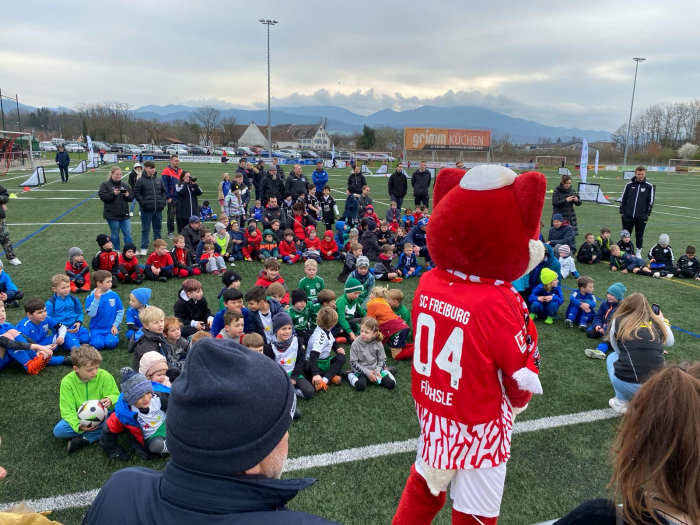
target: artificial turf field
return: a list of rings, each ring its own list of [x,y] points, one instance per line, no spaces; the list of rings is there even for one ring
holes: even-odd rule
[[[560,320],[550,327],[538,321],[543,396],[536,396],[515,424],[522,431],[514,436],[500,524],[526,524],[556,518],[587,498],[606,496],[609,477],[608,453],[619,421],[606,412],[593,412],[590,421],[562,427],[561,418],[547,421],[541,418],[607,409],[612,392],[603,361],[587,359],[582,351],[594,343],[576,329],[566,329]],[[318,483],[295,498],[289,506],[347,524],[390,523],[415,455],[410,445],[419,432],[410,391],[410,362],[398,362],[397,388],[392,392],[373,387],[360,394],[345,383],[300,404],[303,418],[290,428],[290,465],[296,469],[285,476],[318,478]],[[128,464],[109,460],[96,443],[68,457],[65,440],[54,439],[51,429],[60,418],[58,402],[60,380],[69,370],[64,367],[48,367],[37,376],[29,376],[17,365],[0,372],[0,463],[9,473],[0,484],[0,505],[26,499],[54,497],[96,489],[118,468],[141,465],[162,470],[167,460],[142,461],[134,457]],[[12,174],[0,178],[0,182],[19,197],[8,202],[8,222],[17,253],[24,265],[4,267],[27,296],[50,297],[50,276],[62,273],[70,246],[81,246],[88,262],[98,249],[95,238],[98,233],[109,233],[96,192],[109,170],[72,175],[68,185],[60,184],[59,173],[47,173],[47,185],[26,193],[16,185],[24,179]],[[630,292],[640,291],[659,305],[674,327],[675,345],[669,352],[668,360],[695,360],[700,356],[699,283],[687,280],[661,280],[609,272],[607,266],[578,267],[579,273],[595,278],[597,297],[604,297],[608,285],[621,280]],[[700,244],[700,206],[697,199],[700,174],[649,173],[649,179],[657,186],[656,203],[647,228],[644,253],[655,243],[660,233],[669,233],[676,260],[688,244]],[[611,227],[615,240],[621,225],[617,208],[586,203],[577,209],[580,244],[586,231],[597,233],[602,226]],[[223,171],[235,172],[235,165],[181,164],[195,174],[206,198],[216,206],[217,187]],[[167,283],[152,283],[152,303],[171,315],[181,280],[174,279]],[[124,339],[117,349],[103,352],[103,368],[118,377],[119,369],[132,363]],[[626,183],[618,172],[601,172],[596,180],[613,203]],[[368,177],[378,215],[383,218],[388,202],[385,177]],[[336,280],[342,264],[324,262],[318,269],[327,286],[340,295],[343,286]],[[54,511],[50,518],[65,524],[79,524],[88,507],[83,506]],[[216,308],[221,281],[210,275],[201,276],[209,306]],[[262,264],[240,262],[235,269],[243,276],[243,290],[251,287]],[[348,171],[329,170],[334,197],[343,199]],[[282,274],[291,290],[303,275],[302,264],[282,267]],[[336,451],[383,444],[368,460],[360,452],[343,459]],[[409,309],[416,279],[393,285],[403,289]],[[140,238],[138,214],[132,219],[132,234],[138,247]],[[7,321],[15,323],[24,315],[22,309],[9,309]],[[545,171],[550,189],[560,181],[555,169]],[[449,503],[434,523],[450,523]],[[471,232],[465,227],[465,238],[491,236],[498,232]],[[120,285],[117,291],[126,305],[131,286]],[[546,224],[552,214],[549,193],[543,214]],[[306,466],[319,464],[317,455],[329,453],[324,466]],[[132,163],[120,163],[126,175]],[[575,288],[573,278],[561,284]],[[303,168],[310,181],[312,166]],[[507,249],[493,256],[508,256]]]

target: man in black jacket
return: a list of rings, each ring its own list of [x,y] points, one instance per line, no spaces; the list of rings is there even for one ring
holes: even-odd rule
[[[655,195],[655,186],[646,180],[646,168],[643,166],[638,166],[635,171],[635,177],[626,186],[622,195],[619,211],[622,216],[622,228],[630,232],[634,229],[636,237],[636,256],[641,258],[641,253],[645,228],[653,207]]]
[[[113,245],[114,250],[119,251],[120,247],[119,231],[123,233],[125,244],[132,243],[129,203],[133,201],[134,197],[132,189],[129,185],[122,181],[122,170],[117,166],[113,166],[110,172],[110,176],[106,181],[102,183],[98,191],[98,196],[103,202],[103,217],[107,222],[110,228]]]
[[[420,161],[419,168],[412,174],[411,183],[414,193],[414,204],[417,205],[421,204],[429,207],[429,193],[431,178],[431,172],[426,167],[426,161]]]
[[[118,525],[142,522],[145,515],[152,524],[222,525],[240,524],[273,525],[295,523],[313,525],[332,524],[327,519],[286,508],[286,504],[300,491],[316,483],[314,479],[280,479],[288,451],[289,428],[296,406],[294,387],[284,371],[274,360],[245,348],[236,342],[203,338],[189,351],[183,372],[173,384],[168,406],[166,440],[171,458],[163,472],[139,467],[121,469],[114,473],[100,491],[82,523],[89,525]]]
[[[361,172],[361,166],[356,165],[348,179],[347,185],[347,189],[353,194],[360,195],[362,192],[362,188],[367,185],[366,178]]]
[[[263,225],[263,229],[271,229],[273,220],[279,220],[281,226],[286,224],[286,215],[283,209],[278,204],[277,197],[273,195],[269,198],[267,206],[263,208],[261,219]]]
[[[140,255],[146,255],[149,247],[149,239],[150,229],[153,229],[153,236],[154,240],[162,238],[161,234],[162,228],[162,211],[165,207],[166,203],[166,192],[165,187],[161,179],[157,175],[154,161],[144,161],[144,173],[136,181],[134,189],[135,197],[140,206],[142,231],[141,232],[141,248]]]
[[[407,179],[405,174],[403,171],[403,163],[399,162],[396,167],[396,171],[389,177],[388,184],[388,190],[390,201],[393,201],[397,203],[397,208],[402,212],[402,204],[407,192]]]
[[[285,191],[291,194],[293,202],[296,202],[300,193],[302,192],[306,194],[307,190],[308,181],[302,172],[301,165],[295,164],[292,172],[287,178],[285,182]]]
[[[61,179],[62,183],[68,183],[68,167],[70,163],[70,158],[63,145],[58,145],[58,151],[55,158],[56,163],[59,167]]]
[[[260,189],[261,195],[261,202],[262,206],[266,206],[270,198],[274,196],[279,204],[282,200],[285,191],[284,186],[285,183],[284,178],[284,174],[278,174],[277,166],[271,165],[265,176],[262,180]]]

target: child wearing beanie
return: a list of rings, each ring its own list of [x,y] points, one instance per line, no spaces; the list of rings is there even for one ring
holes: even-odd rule
[[[631,240],[631,235],[629,231],[623,228],[620,235],[620,240],[617,244],[621,251],[625,252],[635,257],[635,249],[634,245]]]
[[[652,247],[648,254],[650,261],[649,267],[654,272],[653,276],[657,278],[662,277],[672,278],[674,269],[675,261],[672,248],[670,246],[670,239],[668,234],[662,233],[659,237],[659,242]]]
[[[607,291],[607,300],[602,303],[598,309],[592,321],[591,326],[587,331],[588,338],[598,339],[603,338],[607,331],[610,322],[624,296],[626,288],[623,284],[618,282],[610,286]],[[594,349],[586,349],[584,352],[587,357],[599,359],[605,359],[605,354],[609,348],[608,343],[602,342]]]
[[[359,321],[365,316],[367,312],[361,305],[359,299],[360,295],[364,289],[361,283],[356,279],[351,277],[345,282],[344,293],[336,302],[336,309],[338,313],[338,322],[337,326],[333,328],[332,332],[335,338],[341,337],[350,338],[351,342],[355,340],[359,334]]]
[[[145,375],[136,372],[130,368],[126,367],[121,370],[121,393],[115,405],[115,410],[108,418],[100,438],[100,444],[111,459],[116,459],[127,462],[131,457],[119,444],[118,437],[121,432],[128,431],[133,437],[132,444],[137,455],[143,459],[150,459],[152,454],[163,455],[168,453],[166,441],[166,428],[165,421],[170,389],[162,384],[151,382]]]
[[[143,325],[139,318],[139,314],[145,307],[149,306],[150,297],[152,292],[150,288],[136,288],[130,293],[129,306],[126,312],[126,320],[127,330],[126,334],[127,340],[131,340],[133,337],[136,342],[142,334],[141,329]]]
[[[363,289],[359,297],[359,301],[363,308],[365,308],[370,294],[375,285],[375,277],[369,269],[370,263],[369,258],[364,255],[358,257],[356,263],[356,267],[349,275],[348,279],[355,279],[362,285]]]
[[[139,373],[144,374],[151,382],[161,384],[167,387],[171,387],[171,383],[166,374],[168,370],[168,365],[164,356],[157,352],[153,351],[148,351],[141,358],[139,366]]]
[[[71,247],[68,252],[69,258],[65,266],[65,272],[70,280],[70,287],[71,293],[76,293],[80,291],[90,292],[90,281],[89,266],[85,261],[83,251],[78,247]]]
[[[94,271],[103,270],[108,271],[114,276],[112,289],[116,288],[116,275],[118,271],[118,259],[119,255],[113,248],[111,237],[105,234],[100,234],[96,236],[96,241],[100,248],[100,251],[92,258],[92,268]]]
[[[563,295],[556,272],[547,268],[543,268],[540,274],[541,284],[534,288],[529,298],[531,319],[544,318],[546,324],[553,324],[554,318],[559,308],[563,303]]]
[[[280,312],[273,316],[273,334],[270,342],[265,342],[263,353],[278,363],[289,377],[295,389],[297,396],[308,400],[313,397],[315,390],[303,374],[305,366],[305,351],[293,331],[292,320],[288,313]]]
[[[118,261],[118,269],[117,276],[120,281],[127,283],[141,284],[144,278],[142,269],[140,267],[136,254],[136,246],[132,243],[125,243],[122,252],[119,256]]]
[[[563,279],[567,278],[570,274],[571,275],[578,280],[579,274],[576,269],[575,261],[571,256],[571,250],[569,246],[563,243],[559,248],[559,262],[561,266],[561,275]]]

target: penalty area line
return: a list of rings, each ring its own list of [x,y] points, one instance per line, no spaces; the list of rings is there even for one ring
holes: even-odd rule
[[[289,459],[286,463],[284,472],[293,472],[307,469],[346,463],[392,455],[417,451],[417,437],[406,440],[373,445],[348,449],[332,452]],[[515,423],[512,434],[517,434],[613,419],[620,416],[611,409],[601,409],[564,415],[547,417]],[[87,506],[91,505],[99,492],[99,488],[86,491],[24,501],[26,505],[35,511],[40,512]],[[5,511],[19,504],[20,502],[0,504],[0,511]]]

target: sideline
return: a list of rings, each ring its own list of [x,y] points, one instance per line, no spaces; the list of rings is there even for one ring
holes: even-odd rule
[[[342,450],[335,452],[301,457],[290,459],[286,462],[284,472],[290,472],[319,467],[339,464],[404,453],[417,451],[417,438],[407,440]],[[513,434],[525,433],[548,429],[613,419],[620,416],[611,409],[601,409],[558,416],[547,417],[515,423]],[[91,505],[100,489],[72,493],[59,496],[24,501],[27,506],[37,512],[48,511],[87,506]],[[0,504],[0,511],[5,511],[19,504],[20,502]]]

